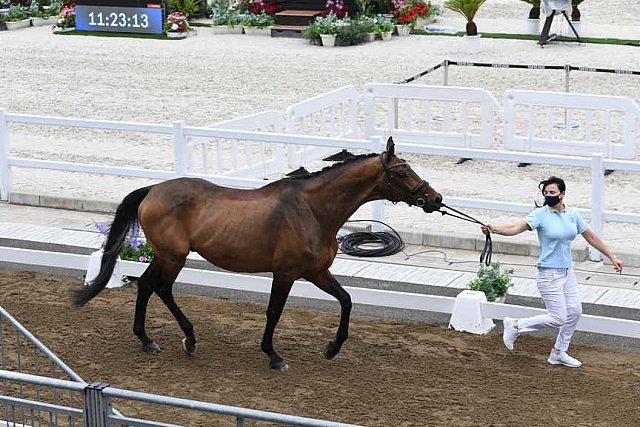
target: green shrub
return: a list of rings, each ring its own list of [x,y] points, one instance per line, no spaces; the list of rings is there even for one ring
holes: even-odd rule
[[[343,25],[338,26],[337,35],[337,44],[345,46],[356,45],[365,42],[367,39],[369,31],[367,29],[360,20],[353,20],[346,18],[342,21]]]
[[[244,18],[241,24],[248,27],[265,28],[271,26],[275,24],[275,18],[271,15],[264,12],[257,14],[248,14],[244,15]]]
[[[471,290],[484,292],[488,301],[494,301],[506,294],[508,286],[511,286],[509,273],[510,274],[514,272],[511,270],[501,272],[501,266],[499,262],[494,262],[489,266],[482,266],[477,273],[476,277],[469,283],[469,289]]]

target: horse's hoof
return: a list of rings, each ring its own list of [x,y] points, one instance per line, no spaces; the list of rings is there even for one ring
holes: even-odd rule
[[[182,346],[185,353],[189,356],[194,356],[196,351],[196,344],[188,344],[186,338],[183,338],[182,342]]]
[[[270,367],[275,370],[282,372],[284,372],[288,371],[289,367],[287,363],[283,361],[278,361],[280,362],[272,362],[270,363]]]
[[[336,356],[340,349],[340,348],[335,341],[329,341],[326,346],[324,352],[324,357],[329,360]]]
[[[160,347],[153,341],[150,342],[150,343],[143,345],[143,350],[148,353],[153,354],[159,353],[162,351]]]

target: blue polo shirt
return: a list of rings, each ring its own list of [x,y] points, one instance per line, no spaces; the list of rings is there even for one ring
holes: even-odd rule
[[[525,220],[531,230],[536,230],[540,246],[540,255],[537,264],[538,267],[554,268],[568,268],[573,265],[571,253],[571,244],[577,235],[582,233],[589,227],[576,209],[566,207],[562,212],[548,206],[545,206],[535,209],[526,216]]]

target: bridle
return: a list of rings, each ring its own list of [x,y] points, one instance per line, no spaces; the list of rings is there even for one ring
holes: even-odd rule
[[[392,165],[385,164],[384,157],[386,151],[379,154],[380,161],[385,173],[386,183],[385,189],[391,187],[393,179],[395,175],[392,169],[398,167],[407,166],[406,160]],[[413,188],[408,187],[405,182],[401,180],[402,181],[395,183],[401,186],[413,196],[414,196],[414,202],[413,204],[421,208],[425,206],[426,200],[422,197],[415,197],[415,194],[419,192],[422,187],[428,186],[428,182],[423,180]],[[491,239],[490,233],[485,235],[485,245],[480,256],[480,263],[488,266],[491,264],[492,252],[492,239]],[[466,221],[484,225],[482,222],[470,216],[443,203],[440,206],[446,208],[458,214],[458,215],[442,210],[436,210],[443,215],[448,215]]]
[[[423,180],[414,187],[412,188],[408,187],[404,181],[405,180],[401,180],[395,184],[397,184],[407,191],[408,193],[412,195],[414,199],[413,204],[421,208],[426,205],[426,200],[422,197],[414,197],[423,187],[428,186],[428,181]],[[392,181],[396,174],[391,170],[394,168],[403,166],[407,166],[406,160],[400,163],[389,165],[384,161],[384,156],[385,152],[380,153],[379,157],[380,161],[385,173],[386,183],[385,188],[390,188],[392,184]]]

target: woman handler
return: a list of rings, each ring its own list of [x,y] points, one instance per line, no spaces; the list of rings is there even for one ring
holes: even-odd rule
[[[545,199],[544,206],[535,209],[522,220],[508,225],[497,226],[488,224],[481,226],[483,234],[493,233],[508,236],[516,235],[526,230],[536,230],[540,246],[540,255],[536,265],[537,269],[536,277],[538,289],[547,309],[547,313],[529,318],[513,319],[506,316],[503,322],[504,326],[503,339],[505,346],[510,350],[514,350],[514,343],[520,334],[537,330],[547,326],[559,328],[557,339],[548,359],[549,364],[581,367],[581,362],[566,353],[582,312],[582,307],[572,261],[571,250],[571,243],[579,233],[589,244],[611,260],[615,271],[622,273],[623,263],[607,247],[603,241],[590,229],[577,210],[566,206],[564,202],[566,186],[562,179],[553,176],[539,183],[539,187]]]

